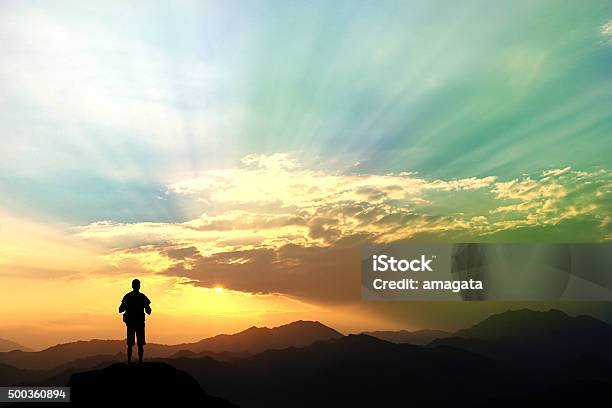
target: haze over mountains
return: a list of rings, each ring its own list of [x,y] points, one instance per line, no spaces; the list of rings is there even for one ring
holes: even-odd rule
[[[536,312],[529,310],[517,310],[494,315],[471,327],[451,334],[440,332],[442,336],[424,345],[395,343],[365,334],[345,336],[317,322],[297,322],[276,328],[252,328],[236,334],[219,336],[186,345],[160,346],[156,352],[167,355],[155,357],[149,354],[154,347],[147,346],[147,361],[158,364],[167,364],[192,376],[206,393],[243,406],[287,406],[391,404],[406,403],[434,406],[465,406],[493,401],[502,407],[510,401],[523,401],[531,395],[550,402],[566,402],[577,396],[576,389],[588,390],[581,403],[587,403],[590,395],[600,395],[612,385],[612,325],[587,316],[572,317],[560,311]],[[95,341],[62,345],[36,353],[13,352],[0,354],[0,383],[54,385],[67,384],[75,373],[93,369],[97,372],[126,357],[121,353],[102,353],[114,350],[109,342]],[[402,341],[411,339],[423,343],[427,337],[438,333],[432,331],[412,333],[402,331],[371,333]],[[95,352],[99,343],[98,355],[80,356],[53,368],[31,369],[34,365],[51,367],[53,361],[58,362],[62,350],[73,358],[80,351]],[[16,355],[28,356],[19,360]],[[12,358],[15,364],[6,363]]]
[[[426,330],[410,331],[405,330],[395,331],[378,331],[364,332],[364,334],[394,343],[407,343],[421,345],[425,345],[436,339],[452,336],[452,333],[444,331],[424,329]]]
[[[565,361],[597,355],[604,359],[612,359],[612,325],[589,316],[572,317],[558,310],[551,310],[547,312],[536,312],[529,310],[520,310],[494,315],[470,328],[458,331],[453,336],[434,340],[429,346],[446,346],[459,348],[514,365],[531,364],[536,361],[546,364],[558,362],[561,357]]]
[[[7,339],[0,338],[0,352],[4,352],[16,350],[25,351],[32,351],[32,350],[22,345]]]
[[[318,322],[306,321],[297,321],[292,323],[273,328],[261,327],[254,326],[243,331],[232,335],[222,334],[193,343],[185,343],[174,345],[168,345],[149,343],[146,347],[146,354],[147,358],[168,357],[180,352],[185,353],[210,355],[220,360],[257,353],[270,349],[280,349],[290,347],[302,347],[317,341],[342,337],[341,333]],[[57,345],[38,352],[28,352],[16,351],[0,353],[0,363],[7,364],[28,369],[49,369],[70,361],[98,355],[114,355],[125,352],[125,340],[90,340],[61,344]]]

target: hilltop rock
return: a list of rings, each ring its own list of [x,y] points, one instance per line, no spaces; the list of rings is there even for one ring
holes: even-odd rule
[[[68,384],[71,388],[71,399],[73,403],[82,405],[105,404],[121,405],[132,403],[152,403],[157,406],[161,403],[174,403],[186,402],[208,407],[234,407],[235,405],[223,399],[211,396],[202,389],[194,378],[185,372],[177,369],[168,364],[145,362],[141,364],[134,364],[116,363],[102,369],[73,374]]]

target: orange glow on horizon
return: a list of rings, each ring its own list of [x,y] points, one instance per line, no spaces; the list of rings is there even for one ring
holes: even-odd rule
[[[235,333],[254,325],[272,327],[298,320],[317,320],[341,330],[347,329],[346,312],[337,306],[325,306],[276,293],[257,294],[229,289],[220,284],[207,288],[192,285],[188,279],[162,274],[168,258],[155,257],[148,253],[140,254],[128,259],[113,258],[106,247],[88,244],[68,231],[45,224],[19,218],[0,212],[0,283],[3,295],[0,299],[0,337],[10,339],[33,349],[42,349],[56,344],[80,340],[125,338],[125,327],[117,310],[122,296],[131,290],[131,279],[138,278],[143,282],[141,289],[152,301],[152,315],[147,317],[147,338],[153,343],[173,344],[193,341],[223,333]],[[360,316],[350,321],[350,328],[361,321],[364,329],[377,321],[375,316]]]

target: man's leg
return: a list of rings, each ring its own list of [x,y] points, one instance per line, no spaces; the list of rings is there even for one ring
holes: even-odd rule
[[[144,350],[144,346],[146,343],[145,338],[145,334],[144,323],[141,327],[140,325],[136,330],[136,336],[137,340],[138,350],[139,363],[141,363],[143,358]]]
[[[127,357],[128,363],[131,363],[132,355],[132,350],[133,346],[132,345],[128,345],[127,348]]]
[[[132,355],[132,351],[134,343],[135,332],[134,328],[128,327],[127,328],[127,357],[128,363],[131,363]]]

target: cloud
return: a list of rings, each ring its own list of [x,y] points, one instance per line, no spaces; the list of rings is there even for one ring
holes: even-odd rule
[[[611,174],[608,170],[576,171],[569,167],[546,170],[536,174],[502,180],[494,176],[429,180],[412,173],[386,174],[349,174],[306,168],[293,156],[286,154],[246,156],[238,168],[208,170],[197,177],[169,184],[168,191],[190,200],[205,201],[208,209],[197,218],[181,223],[118,223],[103,221],[76,228],[75,233],[80,237],[107,245],[110,257],[116,266],[138,264],[155,272],[189,279],[195,286],[210,286],[221,283],[231,289],[257,293],[281,293],[299,297],[315,297],[320,300],[339,301],[359,297],[359,291],[351,282],[358,282],[360,246],[368,242],[386,243],[398,240],[436,239],[443,241],[469,239],[478,240],[494,234],[517,231],[523,228],[544,228],[571,220],[589,220],[599,225],[599,240],[609,236],[610,223],[605,221],[606,208],[609,208],[612,188]]]
[[[601,26],[601,27],[600,31],[601,35],[608,39],[609,43],[610,42],[612,41],[612,20],[610,20]]]
[[[601,221],[606,215],[608,211],[612,182],[611,173],[603,169],[591,172],[572,171],[570,167],[559,169],[545,170],[538,179],[529,177],[496,183],[491,191],[499,201],[512,201],[513,204],[499,206],[489,212],[493,215],[500,214],[513,215],[515,219],[509,224],[501,224],[515,227],[521,225],[556,225],[564,220],[589,215],[594,219]]]
[[[463,179],[430,181],[416,177],[411,173],[389,174],[384,175],[372,174],[342,174],[302,168],[296,160],[285,154],[267,155],[248,155],[242,161],[244,168],[205,171],[200,177],[172,183],[168,189],[174,193],[228,206],[251,204],[261,205],[265,204],[277,208],[286,208],[301,209],[311,212],[323,206],[343,205],[349,203],[367,202],[371,204],[383,203],[390,200],[400,200],[407,204],[414,202],[420,202],[422,193],[429,190],[442,191],[477,190],[491,185],[495,180],[494,176],[479,178],[472,177]]]

